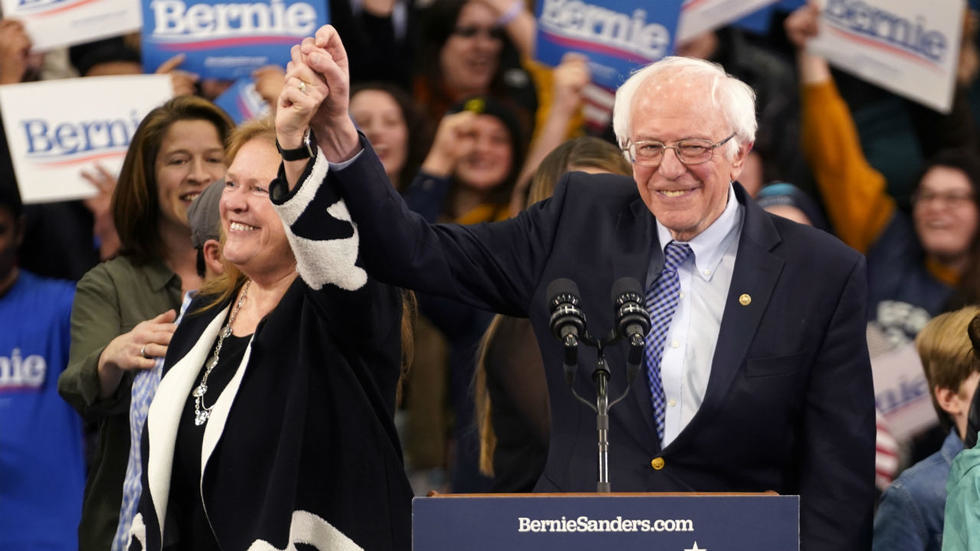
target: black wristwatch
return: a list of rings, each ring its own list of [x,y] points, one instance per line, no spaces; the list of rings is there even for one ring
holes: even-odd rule
[[[292,149],[283,149],[280,145],[276,138],[276,147],[284,161],[293,161],[311,158],[314,156],[314,139],[312,129],[308,128],[304,136],[302,146]]]

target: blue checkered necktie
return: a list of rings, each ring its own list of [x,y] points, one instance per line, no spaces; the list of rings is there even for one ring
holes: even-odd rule
[[[648,381],[655,420],[659,439],[663,441],[664,431],[666,400],[662,382],[660,365],[666,337],[679,300],[680,285],[677,269],[685,260],[694,254],[689,244],[670,242],[664,249],[665,260],[664,266],[657,280],[646,290],[646,306],[651,318],[651,329],[646,338],[645,345],[645,357]]]

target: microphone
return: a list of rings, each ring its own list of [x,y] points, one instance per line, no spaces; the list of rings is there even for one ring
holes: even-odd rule
[[[637,280],[631,277],[623,277],[616,280],[612,288],[612,298],[614,303],[616,330],[618,335],[629,341],[631,349],[628,361],[632,364],[641,364],[645,337],[651,326],[649,315],[643,304],[643,293],[642,288]]]
[[[586,320],[584,313],[580,308],[579,289],[574,281],[564,278],[559,278],[549,283],[546,293],[551,314],[550,319],[550,328],[555,337],[562,342],[566,349],[565,364],[571,365],[577,362],[577,348],[580,337],[584,336]]]

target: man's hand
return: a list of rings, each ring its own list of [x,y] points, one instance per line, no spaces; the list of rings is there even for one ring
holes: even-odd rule
[[[318,143],[330,162],[341,162],[349,159],[360,150],[359,140],[356,129],[348,113],[350,84],[348,58],[339,35],[334,27],[327,25],[317,30],[315,37],[304,39],[299,47],[300,60],[296,60],[303,63],[313,70],[326,86],[326,95],[312,119],[311,125],[315,132]]]

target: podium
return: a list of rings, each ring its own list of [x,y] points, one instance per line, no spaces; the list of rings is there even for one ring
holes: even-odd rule
[[[414,498],[413,503],[413,551],[537,551],[554,549],[564,551],[607,549],[618,551],[799,551],[799,496],[785,496],[772,493],[583,493],[579,494],[448,494]]]

